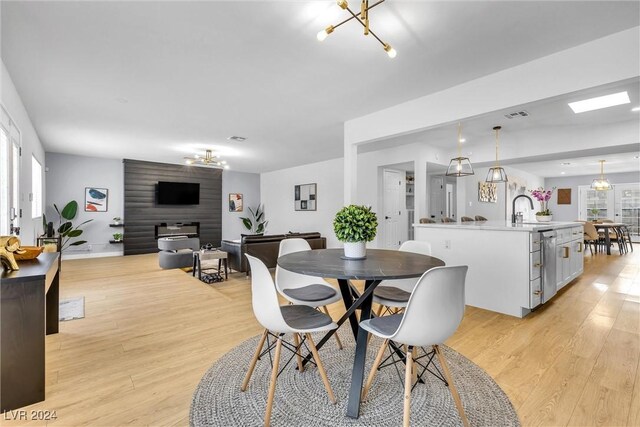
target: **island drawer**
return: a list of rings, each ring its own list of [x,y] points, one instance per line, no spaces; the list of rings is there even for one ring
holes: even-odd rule
[[[540,277],[541,269],[541,252],[537,251],[530,254],[530,280],[536,279]]]
[[[579,240],[583,239],[584,233],[583,227],[574,227],[570,230],[572,230],[572,233],[571,240]]]
[[[541,280],[542,279],[538,278],[530,281],[530,304],[529,308],[534,308],[541,304],[541,295],[542,291],[541,286]]]
[[[533,252],[540,251],[540,247],[541,239],[540,233],[535,232],[530,234],[530,252]]]

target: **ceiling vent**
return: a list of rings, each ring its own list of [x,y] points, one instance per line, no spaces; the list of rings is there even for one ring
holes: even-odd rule
[[[503,115],[508,119],[512,119],[522,117],[528,117],[529,115],[529,113],[524,110],[520,111],[514,112],[507,114]]]
[[[232,136],[228,137],[228,140],[239,142],[245,141],[247,139],[246,137],[236,136]]]

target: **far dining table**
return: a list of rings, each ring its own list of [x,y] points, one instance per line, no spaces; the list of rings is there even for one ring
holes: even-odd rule
[[[437,258],[414,253],[392,250],[368,249],[366,258],[361,260],[345,259],[343,249],[322,249],[291,253],[278,258],[278,265],[287,270],[302,274],[320,277],[337,279],[346,310],[345,314],[336,322],[339,327],[348,319],[356,342],[356,347],[347,410],[347,415],[352,418],[359,418],[360,400],[366,360],[368,333],[360,328],[355,311],[361,309],[360,321],[370,319],[374,289],[384,280],[417,278],[432,268],[445,265],[443,261]],[[349,280],[365,280],[364,290],[361,294]],[[328,341],[335,332],[334,330],[326,334],[317,344],[318,350]]]
[[[627,225],[623,223],[594,223],[595,228],[599,231],[604,229],[604,236],[607,253],[607,255],[611,255],[611,248],[610,231]]]

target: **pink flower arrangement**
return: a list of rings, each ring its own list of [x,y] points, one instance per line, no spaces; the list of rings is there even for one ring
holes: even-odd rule
[[[529,190],[533,197],[539,202],[541,207],[541,211],[536,213],[536,215],[551,215],[551,211],[548,208],[548,201],[550,200],[554,190],[555,190],[555,187],[549,190],[540,187],[534,190]]]

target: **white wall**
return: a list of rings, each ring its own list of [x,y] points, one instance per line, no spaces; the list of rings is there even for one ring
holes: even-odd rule
[[[126,222],[124,215],[124,169],[122,160],[80,156],[57,153],[46,153],[47,170],[46,174],[46,186],[47,202],[45,210],[48,221],[53,222],[56,228],[58,224],[58,216],[53,207],[54,202],[61,210],[70,200],[76,200],[80,206],[76,217],[73,221],[74,225],[90,219],[94,220],[83,226],[84,233],[76,240],[86,240],[88,244],[71,247],[64,252],[66,256],[76,255],[97,256],[121,255],[123,250],[122,244],[110,244],[108,240],[113,239],[113,233],[123,232],[123,228],[112,228],[108,226],[114,217],[121,217]],[[108,188],[108,199],[107,212],[84,212],[85,187]]]
[[[478,183],[484,181],[488,172],[488,168],[474,168],[475,175],[462,178],[458,178],[458,185],[464,185],[465,189],[464,193],[458,193],[458,205],[464,212],[458,212],[458,218],[464,215],[474,217],[477,215],[483,216],[489,220],[510,220],[512,199],[507,197],[506,184],[497,184],[497,203],[480,202],[478,199]],[[517,177],[519,182],[526,183],[526,190],[532,190],[544,186],[544,178],[507,166],[503,166],[507,175],[512,181]],[[535,212],[539,210],[539,206],[538,202],[534,200],[534,210],[531,211],[530,206],[526,200],[518,200],[516,207],[516,212],[522,211],[525,215],[525,220],[535,220]],[[526,191],[525,194],[530,196],[530,192]],[[461,203],[461,197],[464,201]]]
[[[249,207],[255,210],[257,206],[261,203],[260,192],[260,174],[246,173],[224,170],[222,177],[222,239],[229,240],[239,239],[242,233],[247,233],[240,218],[250,216]],[[229,193],[241,193],[243,196],[243,212],[229,212],[229,207],[228,203],[229,197]]]
[[[549,208],[552,212],[554,221],[572,221],[579,218],[578,211],[578,187],[582,185],[590,185],[596,175],[592,174],[591,175],[548,178],[545,179],[545,187],[548,188],[554,187],[558,188],[571,189],[571,204],[565,205],[557,205],[557,191],[552,197],[549,203]],[[634,172],[605,174],[611,184],[634,183],[640,182],[640,171]]]
[[[269,222],[267,234],[281,234],[289,232],[310,232],[319,231],[327,240],[327,247],[341,247],[340,243],[335,237],[332,224],[335,213],[343,207],[343,159],[341,158],[311,164],[264,173],[260,175],[260,195],[265,208],[265,214]],[[317,183],[317,211],[294,211],[294,185]]]
[[[22,154],[20,167],[19,200],[19,207],[22,211],[22,218],[20,219],[21,233],[20,237],[23,245],[34,245],[36,236],[42,233],[42,222],[41,218],[32,219],[31,203],[28,198],[32,188],[31,172],[32,154],[44,168],[45,164],[45,153],[42,145],[19,95],[3,62],[2,63],[0,81],[0,100],[17,126],[21,133]],[[42,189],[45,185],[45,174],[43,174]],[[42,203],[46,203],[46,195]]]

